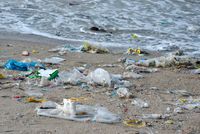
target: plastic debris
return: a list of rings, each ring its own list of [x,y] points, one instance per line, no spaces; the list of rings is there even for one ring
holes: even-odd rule
[[[141,50],[138,48],[139,49],[129,48],[128,47],[127,54],[135,55],[133,54],[141,54]]]
[[[0,74],[0,79],[2,79],[7,78],[2,74]]]
[[[101,107],[96,107],[85,105],[79,104],[69,99],[63,99],[63,101],[64,105],[60,105],[56,103],[54,104],[53,105],[54,107],[52,108],[52,101],[49,108],[46,107],[45,109],[40,107],[36,109],[37,111],[37,115],[51,117],[59,118],[76,121],[89,121],[105,123],[116,123],[120,122],[121,119],[120,116],[112,113],[105,108]],[[55,106],[56,104],[56,108]]]
[[[174,109],[174,113],[178,113],[179,114],[183,113],[183,110],[179,107],[178,107]]]
[[[97,68],[97,69],[89,73],[88,78],[93,82],[100,85],[105,86],[109,86],[110,88],[111,84],[111,77],[109,73],[105,70],[101,68]]]
[[[194,65],[196,61],[197,60],[191,57],[185,56],[179,56],[171,54],[170,54],[166,56],[163,56],[155,58],[150,59],[137,62],[136,65],[144,66],[149,67],[170,67],[172,66],[185,67]]]
[[[81,51],[89,53],[97,53],[101,54],[105,53],[109,53],[109,50],[108,49],[95,46],[92,45],[87,42],[85,42],[82,47]]]
[[[26,97],[26,102],[33,103],[41,103],[47,101],[44,99],[40,99],[33,97],[28,97],[27,99]]]
[[[65,59],[58,57],[52,57],[50,58],[46,58],[43,60],[42,61],[43,63],[54,64],[59,64],[64,61],[65,61]]]
[[[66,45],[62,47],[54,48],[47,51],[52,52],[57,52],[61,54],[63,54],[67,52],[65,51],[76,52],[81,52],[81,50],[82,46],[78,47],[77,47],[70,45]]]
[[[59,76],[59,77],[63,83],[67,84],[78,85],[79,85],[83,82],[87,82],[86,78],[87,77],[83,75],[80,71],[75,68],[69,72],[61,72]]]
[[[138,66],[133,64],[134,65],[130,65],[126,67],[126,71],[127,70],[138,73],[151,73],[158,72],[158,69],[156,68],[150,68]]]
[[[174,89],[170,89],[165,92],[165,93],[178,95],[181,96],[192,96],[192,94],[185,90],[178,90]]]
[[[27,51],[23,51],[22,54],[22,56],[29,56],[30,53]]]
[[[196,69],[195,69],[190,72],[193,74],[200,74],[200,68]]]
[[[133,95],[129,92],[129,89],[127,88],[118,88],[116,92],[120,98],[129,98]]]
[[[148,108],[149,106],[150,105],[146,102],[138,98],[136,98],[132,101],[131,105],[132,104],[138,107],[143,108]]]
[[[43,76],[43,78],[42,76],[40,82],[38,86],[41,87],[45,87],[50,85],[50,80],[49,82],[48,78]]]
[[[144,119],[162,119],[162,115],[160,114],[145,114],[141,117]]]
[[[127,126],[137,128],[141,128],[146,126],[146,123],[140,120],[136,119],[132,120],[126,120],[122,122]]]
[[[123,74],[123,78],[126,79],[136,79],[145,78],[141,75],[133,72],[124,72]]]
[[[174,121],[172,120],[169,120],[165,121],[165,124],[174,124]]]
[[[192,110],[198,108],[200,108],[200,99],[194,99],[191,97],[187,98],[189,99],[179,99],[176,104],[180,110],[181,109]]]
[[[49,69],[45,70],[42,69],[37,72],[40,74],[37,74],[41,77],[45,77],[49,79],[47,80],[52,80],[56,78],[57,76],[58,78],[58,73],[60,72],[56,69],[52,69],[54,70]]]
[[[42,65],[36,62],[21,62],[11,59],[12,60],[8,60],[4,66],[6,69],[15,70],[23,71],[27,71],[31,68],[39,67],[40,68],[44,68],[44,66],[40,66]]]

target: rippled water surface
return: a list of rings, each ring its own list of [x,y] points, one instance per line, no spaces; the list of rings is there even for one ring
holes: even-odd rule
[[[99,42],[106,42],[115,47],[116,44],[138,46],[153,50],[170,50],[179,47],[190,53],[200,54],[200,0],[0,0],[0,31],[16,31],[24,33],[31,33],[50,37],[67,38],[81,40],[89,40]],[[132,40],[131,42],[131,33],[136,33],[139,37],[140,41]],[[89,29],[92,27],[97,27],[103,31],[93,31]]]

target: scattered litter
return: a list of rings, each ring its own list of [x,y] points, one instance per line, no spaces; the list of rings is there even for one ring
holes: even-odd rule
[[[142,118],[145,119],[162,119],[163,118],[161,114],[143,114]]]
[[[140,49],[128,48],[127,53],[128,54],[133,55],[137,54],[141,54],[141,50]]]
[[[86,81],[86,76],[83,75],[80,71],[75,68],[69,72],[61,72],[59,75],[59,77],[64,84],[81,85],[80,84],[85,81]]]
[[[172,55],[163,56],[159,57],[146,60],[143,60],[136,63],[136,65],[150,67],[164,67],[179,66],[181,67],[182,65],[183,67],[192,66],[194,64],[195,64],[196,61],[197,60],[191,57],[185,56],[178,56],[174,55],[170,54]]]
[[[39,75],[38,73],[39,76],[48,78],[48,80],[52,80],[56,78],[57,76],[58,78],[58,73],[59,73],[58,69],[52,69],[54,70],[48,69],[46,70],[42,69],[38,71]]]
[[[172,120],[169,120],[165,121],[165,124],[174,124],[174,121]]]
[[[90,44],[87,42],[85,42],[82,47],[81,51],[89,53],[97,53],[101,54],[105,53],[109,53],[109,50],[105,48],[94,46]]]
[[[109,73],[105,70],[101,68],[97,68],[97,69],[93,71],[90,73],[89,72],[88,78],[93,82],[100,85],[105,86],[109,86],[110,88],[111,84],[111,77]]]
[[[42,61],[43,63],[50,64],[59,64],[64,61],[65,61],[65,59],[58,57],[52,57],[50,58],[46,58],[43,60]]]
[[[30,53],[27,51],[23,51],[22,54],[22,56],[29,56]]]
[[[194,74],[200,74],[200,68],[194,70],[192,70],[191,73]]]
[[[126,71],[127,70],[138,73],[151,73],[158,72],[158,69],[156,68],[150,68],[138,66],[133,64],[134,65],[130,65],[126,67]]]
[[[140,120],[136,119],[132,120],[126,120],[122,122],[127,126],[137,128],[142,128],[146,126],[146,123]]]
[[[45,67],[37,62],[21,62],[11,59],[12,60],[8,60],[4,66],[6,69],[12,70],[27,71],[32,68],[38,68],[36,67],[40,68],[44,68]]]
[[[120,98],[128,98],[132,97],[132,94],[130,93],[128,88],[118,88],[116,92]]]
[[[178,95],[181,96],[192,96],[192,94],[185,90],[178,90],[174,89],[170,89],[168,90],[163,92],[163,93],[172,94]]]
[[[123,74],[123,78],[126,79],[136,79],[145,78],[141,75],[133,72],[124,72]]]
[[[2,79],[6,78],[5,75],[1,74],[0,75],[0,79]]]
[[[98,65],[101,67],[119,67],[124,68],[120,65],[114,64],[105,64],[103,65]]]
[[[178,107],[174,109],[174,113],[182,114],[183,112],[183,110],[179,107]]]
[[[26,97],[26,102],[33,103],[41,103],[47,101],[44,99],[40,99],[33,97],[28,97],[27,99]]]
[[[36,50],[32,50],[33,55],[34,54],[38,53],[40,52]]]
[[[131,105],[132,104],[138,107],[143,108],[148,108],[149,106],[150,105],[146,102],[138,98],[136,98],[132,101]]]
[[[37,111],[37,115],[51,117],[59,118],[76,121],[89,121],[105,123],[116,123],[120,122],[121,119],[119,115],[114,114],[110,112],[105,108],[101,107],[97,107],[85,105],[79,104],[69,99],[63,99],[63,101],[64,105],[60,105],[56,103],[51,103],[51,104],[49,108],[45,107],[45,109],[40,107],[36,109]],[[53,105],[53,108],[50,107],[52,107],[51,105]],[[56,108],[55,106],[56,104]]]

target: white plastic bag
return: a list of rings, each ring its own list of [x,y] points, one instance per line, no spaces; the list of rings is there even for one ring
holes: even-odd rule
[[[98,68],[92,72],[88,75],[88,78],[93,82],[100,85],[105,86],[109,86],[110,88],[111,84],[111,77],[109,73],[105,70],[101,68]]]

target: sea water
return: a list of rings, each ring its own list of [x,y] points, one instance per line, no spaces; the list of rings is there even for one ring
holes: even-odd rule
[[[34,34],[63,40],[68,39],[83,41],[85,40],[90,41],[99,42],[106,46],[119,47],[117,46],[132,47],[136,47],[145,48],[151,50],[172,51],[176,49],[183,49],[186,53],[198,56],[200,56],[200,0],[0,0],[0,31],[13,31],[25,34]],[[136,34],[139,39],[132,39],[130,34]],[[91,27],[96,27],[104,30],[96,31],[91,29]]]

